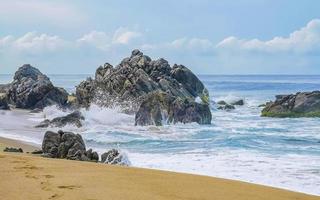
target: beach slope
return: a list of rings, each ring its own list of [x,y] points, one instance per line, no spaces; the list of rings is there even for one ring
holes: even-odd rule
[[[301,200],[313,200],[320,199],[319,197],[302,194],[279,189],[235,181],[228,180],[209,177],[153,170],[114,166],[109,165],[75,161],[43,158],[26,154],[10,153],[3,153],[1,149],[0,156],[0,199],[30,200],[45,199],[66,199],[70,200],[74,199],[95,200],[101,199],[132,200],[161,200],[168,199],[173,200],[177,199],[202,200],[208,199],[231,200]],[[2,140],[0,142],[2,149],[5,144],[15,145],[12,141]]]

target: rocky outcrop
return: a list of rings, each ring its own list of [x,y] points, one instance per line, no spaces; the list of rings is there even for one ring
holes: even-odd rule
[[[43,108],[47,106],[55,104],[59,106],[63,106],[67,104],[68,93],[64,89],[55,87],[53,85],[47,76],[43,74],[37,69],[28,64],[26,64],[19,68],[15,74],[14,79],[6,93],[9,103],[14,105],[16,108],[31,109],[39,108]]]
[[[243,106],[244,104],[244,100],[242,99],[238,100],[237,100],[230,103],[231,105],[236,106]]]
[[[320,117],[320,91],[314,91],[312,92],[299,92],[295,94],[287,95],[277,95],[275,101],[266,103],[261,115],[267,117]]]
[[[35,127],[38,128],[56,127],[63,127],[67,125],[73,125],[79,128],[80,127],[82,127],[82,122],[85,118],[83,116],[80,111],[74,111],[72,113],[62,117],[58,117],[51,120],[45,120]]]
[[[187,98],[183,99],[164,92],[155,92],[150,94],[142,103],[135,117],[135,125],[154,125],[158,126],[163,125],[163,123],[169,124],[172,123],[187,123],[196,122],[200,124],[210,124],[212,116],[209,108],[206,104],[198,103],[194,101]]]
[[[225,105],[221,105],[216,108],[219,110],[228,110],[226,111],[230,110],[234,110],[235,108],[235,106],[228,104],[223,104]]]
[[[137,113],[136,119],[142,119],[141,114],[154,115],[146,112],[154,110],[152,108],[148,109],[146,106],[154,104],[157,99],[150,97],[149,94],[160,93],[166,93],[174,100],[164,104],[176,102],[180,108],[175,110],[180,113],[171,120],[173,122],[185,122],[183,123],[194,122],[207,123],[209,118],[212,119],[209,107],[209,95],[207,90],[199,79],[186,67],[182,65],[175,65],[171,67],[168,62],[164,59],[153,60],[138,50],[134,50],[129,58],[125,58],[118,66],[114,67],[108,63],[100,67],[96,70],[95,79],[88,79],[80,84],[76,90],[76,94],[78,103],[86,107],[93,103],[107,107],[120,106],[126,112],[133,113]],[[151,120],[140,120],[136,121],[136,125],[145,125],[154,124],[153,120],[158,120],[158,117]],[[192,117],[186,116],[190,113],[197,113],[197,117]],[[196,103],[195,99],[200,98],[202,103]],[[182,102],[186,101],[187,103],[178,103],[178,100]],[[205,110],[206,113],[201,114],[202,110]],[[205,120],[200,116],[206,116]],[[163,109],[169,111],[168,107]],[[173,107],[169,110],[173,112]],[[187,119],[182,119],[183,115]],[[182,111],[183,108],[187,110]],[[149,100],[153,101],[148,103]],[[156,124],[160,125],[157,121]],[[159,102],[161,105],[163,102]],[[209,113],[210,117],[207,117]]]
[[[0,93],[4,93],[5,94],[8,90],[10,88],[10,84],[0,84]]]
[[[73,160],[88,161],[93,161],[97,162],[99,158],[98,159],[98,154],[90,149],[87,151],[83,140],[81,136],[81,135],[68,132],[59,131],[58,133],[47,131],[44,136],[44,137],[42,145],[42,150],[44,154],[44,156],[52,158],[64,158]]]
[[[106,152],[101,155],[101,162],[107,164],[118,165],[122,165],[126,166],[130,165],[130,163],[127,157],[118,150],[117,149],[113,149]]]

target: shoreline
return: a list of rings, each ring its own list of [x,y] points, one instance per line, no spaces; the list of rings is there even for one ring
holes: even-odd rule
[[[38,199],[39,197],[53,199],[84,199],[105,199],[106,195],[112,199],[210,199],[214,198],[224,200],[238,199],[239,200],[249,199],[253,200],[258,199],[272,199],[276,200],[297,199],[320,199],[320,197],[271,187],[232,180],[211,177],[149,169],[114,166],[96,163],[44,158],[30,154],[6,153],[2,150],[6,146],[23,148],[24,152],[31,151],[38,148],[29,144],[25,144],[20,141],[0,137],[0,175],[4,181],[0,182],[0,196],[5,199]],[[30,191],[34,191],[31,195]]]

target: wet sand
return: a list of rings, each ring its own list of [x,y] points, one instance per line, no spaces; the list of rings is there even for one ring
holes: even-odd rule
[[[22,147],[25,152],[34,150],[36,147],[13,140],[0,138],[0,199],[30,200],[45,199],[77,199],[96,200],[100,199],[133,200],[163,200],[168,199],[173,200],[177,199],[204,200],[208,199],[229,200],[304,200],[313,200],[320,199],[320,197],[303,194],[270,187],[223,179],[179,173],[175,173],[156,170],[142,169],[127,167],[112,166],[103,164],[65,160],[44,158],[25,153],[21,154],[17,153],[5,153],[2,151],[5,146],[18,147]]]

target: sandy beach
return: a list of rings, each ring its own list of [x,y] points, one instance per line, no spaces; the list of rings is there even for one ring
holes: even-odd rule
[[[135,199],[139,200],[150,199],[198,199],[243,200],[247,199],[254,200],[289,200],[296,199],[307,200],[320,199],[320,197],[303,194],[269,187],[236,181],[194,175],[128,167],[123,167],[92,163],[75,161],[43,158],[25,153],[21,154],[17,153],[3,153],[4,146],[21,147],[27,152],[37,148],[26,144],[22,144],[17,141],[8,139],[0,138],[0,174],[1,178],[0,185],[0,199],[16,200],[23,199],[33,200],[40,199],[84,199],[88,200],[99,199]]]

